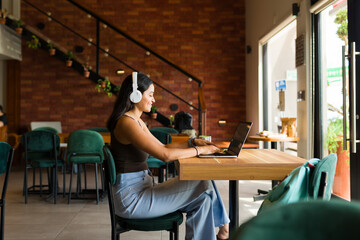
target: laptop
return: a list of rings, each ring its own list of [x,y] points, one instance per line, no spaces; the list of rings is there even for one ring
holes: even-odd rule
[[[251,122],[240,122],[238,125],[233,137],[227,150],[223,152],[219,153],[207,154],[201,154],[197,157],[204,158],[215,158],[213,157],[220,158],[233,158],[238,157],[243,146],[247,138],[253,123]]]

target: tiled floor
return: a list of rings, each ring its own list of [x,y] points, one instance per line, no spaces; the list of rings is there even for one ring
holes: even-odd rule
[[[18,240],[23,239],[44,239],[48,240],[59,239],[67,240],[76,239],[85,239],[89,240],[110,239],[110,231],[111,231],[107,197],[97,205],[95,200],[72,200],[70,205],[67,204],[67,199],[59,195],[57,204],[55,205],[50,201],[46,201],[45,197],[40,198],[39,195],[30,195],[28,204],[24,204],[24,198],[22,195],[23,175],[23,171],[13,171],[10,176],[9,184],[6,198],[5,217],[5,239],[9,240],[14,239]],[[243,222],[255,215],[262,201],[254,202],[252,198],[258,188],[265,189],[269,189],[271,184],[270,181],[240,181],[240,222]],[[145,232],[132,231],[121,234],[121,239],[128,240],[139,240],[143,239],[150,240],[168,239],[168,232],[164,231],[160,232]],[[215,181],[218,187],[228,210],[228,181]],[[184,239],[185,231],[185,224],[180,225],[180,239]],[[88,175],[89,187],[92,187],[90,179],[94,179]],[[68,187],[70,175],[66,174]],[[58,179],[62,179],[61,175]]]

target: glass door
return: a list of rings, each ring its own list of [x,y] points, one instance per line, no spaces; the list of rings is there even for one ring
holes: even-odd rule
[[[343,150],[343,122],[348,117],[344,113],[348,112],[347,106],[350,104],[344,104],[344,96],[348,96],[347,91],[347,82],[348,64],[345,60],[345,72],[343,72],[342,50],[342,46],[348,45],[347,22],[347,6],[346,1],[336,1],[318,14],[317,18],[318,24],[317,38],[318,46],[317,53],[318,61],[317,84],[319,96],[317,96],[320,102],[319,112],[320,130],[322,137],[320,138],[321,144],[319,153],[321,158],[331,153],[336,153],[338,158],[337,169],[334,180],[333,191],[335,194],[350,200],[350,156],[349,150]],[[344,76],[346,81],[342,81]]]
[[[359,157],[356,151],[356,135],[356,131],[360,126],[356,127],[359,119],[357,115],[359,104],[356,98],[357,92],[360,91],[359,84],[359,79],[354,70],[359,68],[359,60],[355,63],[356,57],[354,48],[360,49],[360,41],[359,31],[356,31],[356,26],[360,26],[360,19],[357,15],[360,10],[360,1],[344,0],[339,0],[334,2],[314,17],[315,49],[315,115],[316,113],[315,131],[317,135],[315,140],[315,157],[323,157],[331,153],[337,154],[338,159],[333,188],[333,193],[347,200],[354,199],[360,199],[360,164],[355,159]]]

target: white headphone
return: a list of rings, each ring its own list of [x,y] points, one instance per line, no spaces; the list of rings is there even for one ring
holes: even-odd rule
[[[136,103],[140,102],[142,98],[142,93],[138,90],[137,79],[137,74],[138,74],[137,72],[133,72],[132,75],[133,88],[133,92],[131,93],[130,98],[131,102]]]

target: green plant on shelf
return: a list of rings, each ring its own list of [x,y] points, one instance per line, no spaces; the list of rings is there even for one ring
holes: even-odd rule
[[[21,28],[23,26],[23,22],[19,19],[20,20],[15,21],[16,28]]]
[[[37,36],[33,35],[32,36],[32,37],[30,41],[27,41],[27,44],[29,48],[34,49],[38,49],[41,45],[41,44]]]
[[[115,93],[119,91],[120,90],[120,86],[115,86],[111,84],[110,80],[106,77],[105,79],[99,79],[97,84],[95,88],[99,91],[97,92],[104,92],[109,96],[107,97],[112,97],[113,93]]]
[[[72,51],[69,51],[67,55],[67,60],[72,60],[74,57],[74,55]]]
[[[157,107],[156,106],[152,106],[151,109],[151,113],[156,113],[157,109]]]
[[[171,114],[169,118],[170,124],[170,126],[174,125],[174,116],[172,115]]]

